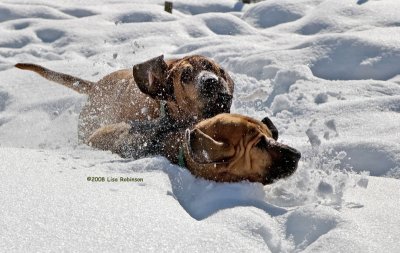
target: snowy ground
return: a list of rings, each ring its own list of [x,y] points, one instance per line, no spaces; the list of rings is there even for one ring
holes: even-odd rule
[[[92,251],[97,252],[167,251],[334,252],[398,252],[400,225],[400,2],[395,0],[268,0],[248,5],[229,0],[174,1],[174,14],[163,12],[163,1],[101,0],[77,1],[30,0],[2,0],[0,7],[0,252]],[[211,57],[228,69],[237,84],[232,111],[260,119],[269,115],[280,131],[281,141],[300,150],[303,155],[298,171],[291,177],[269,186],[246,182],[231,184],[216,183],[195,178],[187,171],[159,157],[136,160],[124,160],[108,152],[96,151],[77,143],[77,119],[85,97],[33,74],[12,68],[16,62],[32,62],[94,81],[115,70],[126,68],[161,54],[171,58],[189,54],[201,54]],[[86,178],[95,176],[109,178],[129,177],[142,178],[144,182],[88,182]]]

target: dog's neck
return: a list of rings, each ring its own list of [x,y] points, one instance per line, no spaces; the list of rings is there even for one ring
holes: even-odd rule
[[[191,127],[197,122],[194,118],[186,119],[176,119],[167,104],[161,103],[160,117],[156,119],[148,121],[138,121],[140,120],[130,121],[129,123],[131,127],[129,132],[132,134],[140,134],[148,136],[150,140],[145,148],[144,153],[151,155],[162,155],[167,156],[172,153],[165,150],[171,149],[171,146],[176,148],[176,152],[171,152],[177,154],[179,148],[182,144],[183,138],[180,137],[183,136],[186,129]],[[171,160],[178,162],[178,156],[174,157],[167,157]]]

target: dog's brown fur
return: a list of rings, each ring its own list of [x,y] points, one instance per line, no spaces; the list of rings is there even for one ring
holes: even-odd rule
[[[177,59],[164,61],[163,56],[158,57],[137,65],[130,69],[119,70],[108,75],[97,82],[91,82],[72,76],[50,70],[38,65],[26,63],[15,64],[17,68],[34,71],[47,79],[64,85],[80,93],[88,94],[88,101],[81,111],[79,126],[79,139],[85,142],[95,130],[103,126],[133,120],[146,121],[156,119],[160,116],[160,100],[167,100],[166,109],[171,119],[182,122],[187,122],[188,127],[195,122],[210,117],[222,112],[229,112],[234,86],[232,79],[220,66],[213,61],[203,56],[196,55]],[[205,72],[214,78],[209,88],[203,88],[199,83]]]
[[[220,114],[214,117],[204,120],[196,125],[190,130],[181,130],[169,133],[164,140],[165,147],[160,155],[164,155],[174,163],[178,163],[179,148],[182,148],[186,166],[194,175],[219,182],[234,182],[246,180],[268,184],[277,179],[289,176],[296,170],[300,155],[298,151],[286,145],[277,142],[278,134],[277,129],[269,119],[265,118],[262,122],[245,116],[234,114]],[[95,147],[107,149],[119,154],[134,136],[129,132],[131,125],[124,123],[120,123],[101,128],[92,135],[90,140]]]

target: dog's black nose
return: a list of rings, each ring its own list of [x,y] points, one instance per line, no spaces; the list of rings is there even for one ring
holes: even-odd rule
[[[279,163],[282,175],[284,177],[291,174],[297,169],[298,161],[299,161],[301,157],[301,153],[295,149],[286,145],[282,144],[278,144],[279,147],[276,152],[278,153],[279,161]]]
[[[281,145],[285,147],[283,148],[282,149],[283,156],[285,156],[289,158],[291,160],[295,162],[297,162],[301,157],[301,153],[295,149],[291,147],[285,145]]]
[[[210,96],[214,95],[222,89],[219,78],[213,73],[208,71],[204,71],[200,73],[199,77],[199,81],[200,89],[201,93],[205,95],[206,96]]]
[[[209,76],[202,78],[201,81],[202,86],[206,88],[206,89],[210,89],[214,87],[219,83],[218,78],[217,78],[213,76]]]

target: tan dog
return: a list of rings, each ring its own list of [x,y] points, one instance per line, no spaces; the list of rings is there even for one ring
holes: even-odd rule
[[[271,183],[275,180],[289,176],[295,171],[301,155],[298,151],[286,145],[277,142],[278,131],[268,117],[260,121],[245,116],[234,114],[221,114],[202,121],[191,130],[178,129],[165,135],[158,154],[165,156],[174,163],[184,164],[194,175],[219,182],[235,182],[243,180],[265,184]],[[100,128],[90,138],[92,145],[98,148],[110,150],[124,156],[124,149],[128,147],[130,138],[136,138],[132,134],[132,125],[121,123]]]
[[[215,115],[222,112],[229,112],[231,103],[234,86],[232,79],[220,66],[213,61],[205,57],[199,55],[164,61],[163,56],[160,56],[143,63],[135,65],[132,70],[126,69],[114,72],[106,76],[97,82],[91,82],[72,76],[50,70],[38,65],[22,63],[16,64],[17,68],[34,71],[47,79],[64,85],[80,93],[88,94],[88,101],[81,111],[78,129],[80,140],[86,142],[92,133],[97,129],[103,126],[132,120],[143,121],[150,121],[159,118],[161,113],[160,100],[167,100],[165,108],[168,120],[188,127],[198,121]],[[147,138],[143,138],[135,144],[139,148],[146,143]]]
[[[278,131],[268,117],[260,121],[245,116],[234,114],[221,114],[203,121],[196,125],[194,129],[186,131],[185,152],[185,158],[187,167],[193,174],[207,179],[224,182],[234,182],[244,180],[266,184],[272,183],[275,180],[289,176],[296,170],[301,154],[296,150],[286,145],[277,142],[278,136]]]

